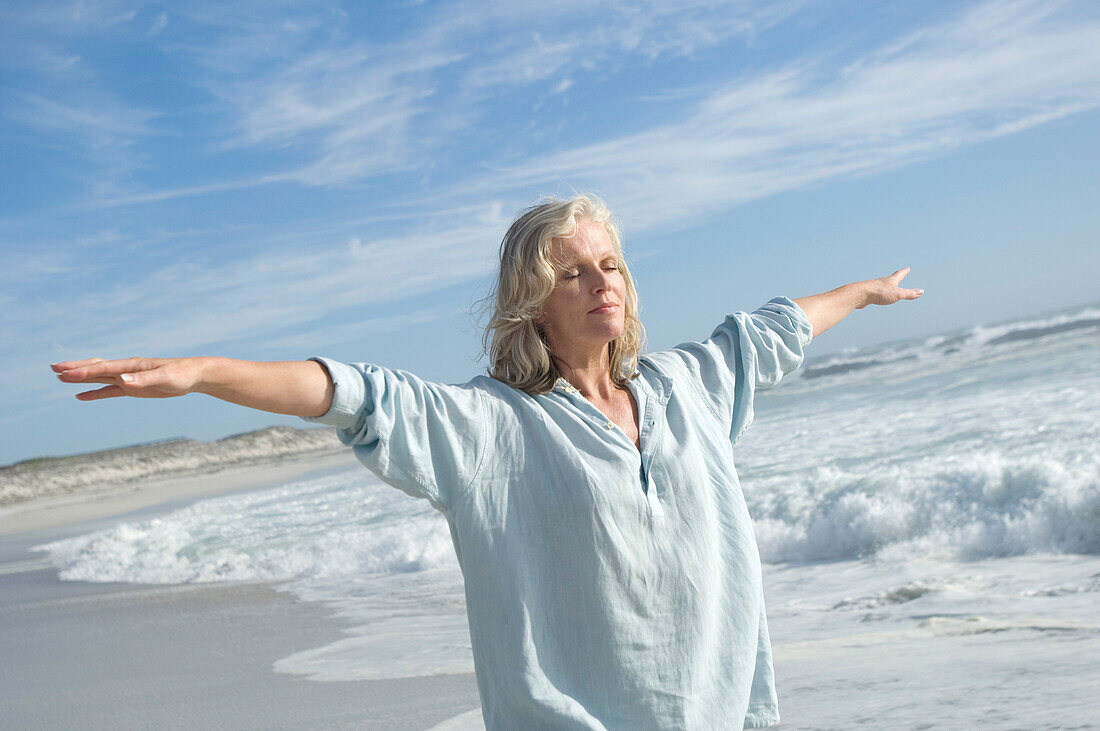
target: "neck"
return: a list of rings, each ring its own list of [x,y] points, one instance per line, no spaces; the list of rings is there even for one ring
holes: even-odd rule
[[[586,398],[595,398],[608,399],[617,388],[611,379],[609,346],[604,345],[597,351],[586,353],[569,353],[554,356],[554,362],[562,376]]]

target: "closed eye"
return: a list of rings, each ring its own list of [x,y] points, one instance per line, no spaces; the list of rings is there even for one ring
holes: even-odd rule
[[[560,277],[564,280],[570,280],[578,277],[580,272],[574,271],[569,271],[567,272],[562,272]],[[613,263],[605,264],[602,268],[606,271],[618,271],[619,267]]]

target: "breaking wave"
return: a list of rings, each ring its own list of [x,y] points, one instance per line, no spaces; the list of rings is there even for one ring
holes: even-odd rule
[[[983,452],[877,468],[873,471],[819,468],[783,491],[758,496],[750,504],[763,561],[771,563],[872,557],[905,558],[932,553],[965,560],[1045,552],[1100,554],[1100,458],[1082,456],[1067,464],[1044,457],[1017,458],[994,452]]]
[[[962,352],[974,352],[1008,344],[1034,340],[1067,333],[1076,333],[1090,329],[1100,329],[1100,310],[1092,306],[1047,316],[996,325],[974,326],[960,331],[932,336],[924,339],[848,351],[809,361],[797,373],[797,377],[809,379],[842,374],[909,361],[924,361],[941,358]]]

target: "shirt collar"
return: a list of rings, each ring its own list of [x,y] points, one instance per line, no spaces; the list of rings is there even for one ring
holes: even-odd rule
[[[579,393],[579,391],[574,387],[568,381],[562,377],[559,377],[555,383],[554,390],[559,390],[571,393]]]
[[[673,383],[672,379],[658,371],[645,360],[639,359],[639,371],[644,364],[648,373],[641,373],[635,378],[630,381],[645,391],[647,396],[662,404],[666,404],[671,394]],[[580,394],[579,390],[562,377],[559,377],[555,383],[554,390],[572,394]]]

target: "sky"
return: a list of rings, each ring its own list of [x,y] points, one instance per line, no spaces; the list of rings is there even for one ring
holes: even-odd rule
[[[0,464],[176,437],[211,439],[272,424],[306,424],[193,395],[178,399],[77,402],[77,387],[57,382],[48,363],[90,357],[218,355],[259,360],[295,360],[317,355],[406,369],[432,380],[458,384],[486,371],[479,337],[502,236],[513,217],[542,196],[594,192],[608,202],[621,226],[651,351],[706,337],[728,312],[753,309],[778,294],[796,298],[913,267],[903,285],[927,290],[919,301],[857,311],[809,346],[809,356],[1097,302],[1100,257],[1100,4],[1052,0],[851,3],[655,0],[644,2],[284,2],[96,3],[39,1],[0,4],[0,368]]]

